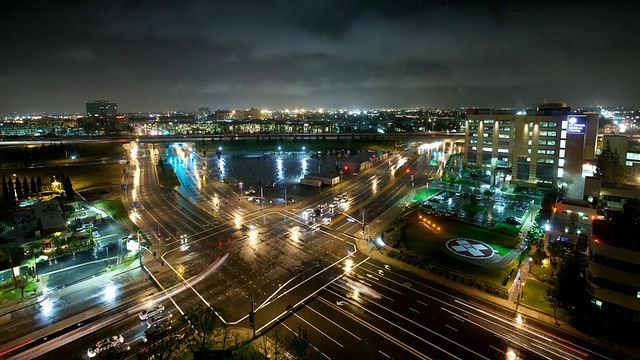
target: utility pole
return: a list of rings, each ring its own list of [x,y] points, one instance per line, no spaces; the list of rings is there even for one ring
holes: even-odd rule
[[[261,193],[260,197],[261,207],[263,211],[264,209],[264,199],[263,188],[262,186],[260,187]]]
[[[141,268],[142,266],[142,257],[140,241],[140,232],[138,229],[137,233],[138,251],[138,255]]]
[[[284,196],[285,204],[285,208],[287,205],[287,189],[285,185],[284,192]]]
[[[255,323],[254,312],[254,298],[253,291],[251,291],[250,295],[251,309],[249,315],[249,320],[251,329],[252,327],[253,333],[253,337],[257,336],[256,335]]]

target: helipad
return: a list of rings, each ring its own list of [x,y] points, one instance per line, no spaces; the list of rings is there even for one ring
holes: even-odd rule
[[[495,251],[488,245],[480,241],[471,239],[463,238],[456,238],[450,239],[446,242],[447,249],[455,254],[466,258],[477,259],[487,259],[493,256]]]

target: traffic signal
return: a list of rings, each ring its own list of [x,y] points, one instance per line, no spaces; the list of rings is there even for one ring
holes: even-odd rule
[[[408,173],[410,173],[410,169],[409,168],[405,171]]]
[[[155,257],[156,257],[156,253],[154,250],[153,255]]]
[[[348,170],[348,166],[345,165],[344,168],[344,170]]]
[[[249,318],[250,326],[251,328],[255,328],[255,324],[254,313],[255,312],[251,311],[249,313]]]
[[[165,262],[164,260],[161,260],[161,266],[164,266]]]
[[[239,196],[238,195],[238,200],[241,201],[241,197]]]

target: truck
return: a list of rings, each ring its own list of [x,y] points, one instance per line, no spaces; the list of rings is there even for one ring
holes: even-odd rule
[[[322,181],[320,180],[314,179],[310,179],[302,178],[304,179],[300,179],[300,184],[303,185],[313,186],[317,187],[321,187],[322,185]]]

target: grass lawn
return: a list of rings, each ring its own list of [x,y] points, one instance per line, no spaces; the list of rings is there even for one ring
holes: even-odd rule
[[[415,202],[421,202],[440,191],[441,190],[430,188],[432,189],[427,190],[426,188],[421,188],[415,192],[412,201]]]
[[[22,299],[21,293],[20,289],[14,287],[11,281],[9,285],[0,287],[0,305],[8,301],[17,301]],[[26,287],[24,292],[25,294],[25,299],[29,297],[33,291],[36,291],[38,287],[37,283],[33,282]]]
[[[162,186],[169,187],[176,187],[181,185],[171,165],[166,164],[165,166],[165,170],[164,172],[160,166],[156,166],[158,177],[159,182]]]
[[[404,249],[418,255],[429,257],[436,260],[439,265],[447,267],[459,272],[465,273],[495,284],[501,284],[515,265],[502,268],[490,268],[469,263],[455,258],[446,253],[445,244],[448,239],[459,237],[469,238],[485,242],[497,251],[500,255],[504,255],[520,242],[516,237],[507,235],[488,229],[447,218],[428,216],[422,216],[433,225],[426,226],[417,216],[411,219],[405,232]],[[440,232],[436,228],[440,226]]]
[[[486,208],[485,206],[479,204],[472,207],[471,204],[468,203],[461,205],[461,209],[465,211],[477,213],[483,212]]]
[[[527,279],[523,291],[523,297],[520,302],[529,306],[533,307],[550,315],[553,315],[553,310],[544,298],[543,295],[549,284],[532,279]],[[557,318],[569,318],[570,314],[564,309],[557,309]]]
[[[83,161],[92,160],[118,155],[126,152],[121,143],[86,143],[84,144],[65,144],[66,154],[61,151],[55,158],[43,159],[33,158],[29,159],[28,164],[35,163],[39,164],[44,163],[52,165],[66,163],[69,161],[64,157],[66,156],[70,159],[74,156]],[[1,146],[0,157],[0,161],[5,167],[24,166],[24,162],[22,158],[22,153],[24,145]],[[41,144],[26,146],[30,148],[39,148]],[[50,146],[48,140],[45,145]]]
[[[497,223],[494,229],[497,231],[499,231],[502,233],[509,234],[515,236],[520,232],[521,225],[519,226],[514,226],[502,223]]]
[[[110,164],[106,165],[78,166],[47,168],[35,168],[15,170],[7,171],[9,170],[0,171],[0,176],[4,175],[8,177],[15,173],[20,178],[26,177],[29,182],[32,175],[34,178],[41,177],[44,186],[49,186],[51,183],[51,175],[58,177],[60,172],[69,177],[72,183],[74,189],[89,201],[107,197],[120,195],[120,187],[123,175],[124,165],[116,164]]]
[[[125,255],[125,260],[122,264],[122,266],[126,268],[126,267],[130,266],[133,262],[137,260],[137,256],[135,252],[130,252]]]

